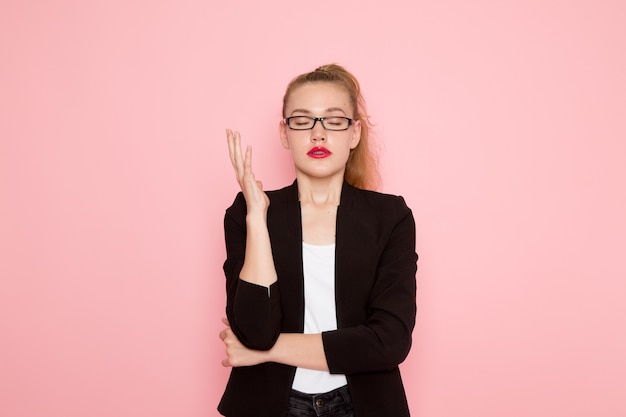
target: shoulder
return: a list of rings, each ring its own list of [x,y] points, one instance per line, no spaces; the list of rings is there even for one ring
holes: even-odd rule
[[[376,216],[381,215],[386,217],[401,218],[411,214],[411,210],[407,205],[403,197],[399,195],[390,194],[374,191],[361,189],[345,184],[342,196],[342,204],[352,205],[357,212],[366,212]]]
[[[298,196],[297,184],[295,181],[289,185],[279,189],[271,190],[267,190],[266,193],[272,202],[277,201],[297,200]]]
[[[297,200],[297,187],[295,182],[280,189],[268,190],[265,191],[271,202],[270,207],[274,206],[283,202],[295,199]],[[237,194],[232,204],[226,210],[226,215],[237,216],[246,216],[247,208],[245,198],[241,191],[237,193]]]

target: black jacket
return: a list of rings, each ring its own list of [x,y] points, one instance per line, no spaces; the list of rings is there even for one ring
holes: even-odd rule
[[[336,306],[338,329],[322,333],[325,353],[330,372],[346,375],[356,417],[400,417],[409,415],[407,402],[398,367],[408,354],[411,344],[416,312],[416,280],[415,225],[411,211],[401,197],[361,190],[344,183],[337,214],[336,247]],[[224,264],[227,288],[227,316],[234,332],[243,344],[252,349],[266,350],[272,347],[280,333],[302,333],[304,322],[304,291],[302,265],[302,227],[297,185],[295,181],[291,186],[267,193],[270,199],[267,221],[278,280],[271,286],[269,298],[267,288],[242,281],[238,277],[244,261],[246,233],[246,202],[240,192],[231,206],[224,217],[227,258]],[[274,363],[265,363],[256,366],[233,368],[224,394],[217,410],[229,417],[259,416],[278,417],[286,414],[295,367]]]

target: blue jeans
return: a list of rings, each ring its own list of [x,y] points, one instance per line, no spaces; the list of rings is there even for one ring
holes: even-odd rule
[[[326,393],[318,394],[307,394],[294,390],[291,391],[287,417],[354,417],[353,411],[352,402],[348,392],[347,385]]]

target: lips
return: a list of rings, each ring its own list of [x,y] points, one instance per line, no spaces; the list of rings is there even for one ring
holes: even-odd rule
[[[323,147],[314,147],[306,154],[309,156],[313,158],[325,158],[331,155],[331,152],[327,149]]]

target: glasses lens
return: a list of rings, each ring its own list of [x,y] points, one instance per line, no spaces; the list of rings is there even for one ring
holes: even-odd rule
[[[324,121],[325,128],[329,130],[346,130],[350,124],[350,120],[346,118],[342,117],[326,117]]]
[[[286,119],[289,128],[295,130],[309,130],[313,128],[317,120],[321,120],[324,128],[327,130],[347,130],[351,124],[351,120],[345,117],[334,116],[318,119],[307,116],[294,116]]]
[[[305,116],[296,116],[288,118],[288,125],[291,129],[298,130],[306,130],[311,128],[314,124],[315,120]]]

